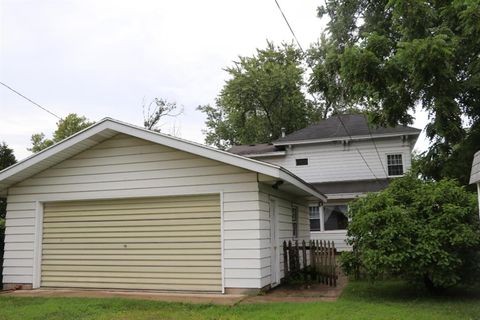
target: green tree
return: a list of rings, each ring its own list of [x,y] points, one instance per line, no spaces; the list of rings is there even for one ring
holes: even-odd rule
[[[2,256],[4,244],[5,221],[6,211],[6,207],[7,203],[6,198],[0,198],[0,285],[2,279],[3,261]],[[15,158],[13,150],[7,146],[5,142],[0,143],[0,171],[16,163],[16,158]]]
[[[216,100],[215,106],[206,105],[197,108],[206,114],[207,118],[206,142],[221,148],[226,148],[235,144],[266,143],[281,137],[281,128],[285,128],[287,133],[303,128],[320,117],[313,103],[307,100],[302,90],[304,85],[303,54],[292,45],[284,44],[276,46],[269,41],[266,49],[257,49],[256,55],[249,57],[239,57],[239,61],[235,62],[233,66],[226,69],[231,78],[227,81]]]
[[[343,96],[348,102],[363,106],[369,111],[371,120],[377,124],[384,125],[408,124],[412,122],[412,112],[419,106],[429,113],[430,119],[425,132],[432,142],[432,147],[421,156],[425,159],[418,167],[426,177],[437,177],[453,176],[463,181],[467,168],[471,163],[474,151],[480,149],[480,140],[466,138],[476,132],[480,116],[480,44],[479,30],[480,3],[476,1],[386,0],[373,1],[365,0],[329,0],[317,11],[320,17],[327,15],[330,19],[327,30],[327,37],[322,46],[329,54],[330,59],[318,59],[317,68],[329,70],[326,74],[334,77],[340,85]],[[462,172],[441,170],[443,161],[452,162],[460,157],[464,162]],[[313,79],[324,79],[324,74],[313,72]],[[456,149],[468,151],[466,155],[457,155]],[[324,90],[321,85],[311,87],[315,91]],[[431,166],[427,164],[439,160]]]
[[[52,139],[46,139],[44,133],[33,134],[31,138],[32,148],[27,149],[35,153],[49,147],[54,144],[61,141],[78,132],[94,124],[94,122],[90,122],[83,116],[79,116],[73,112],[57,122],[57,128],[53,135]]]
[[[424,283],[429,289],[442,289],[462,283],[471,283],[480,279],[480,228],[476,195],[467,191],[454,180],[445,179],[437,182],[420,180],[413,175],[409,175],[394,180],[387,189],[378,193],[372,193],[353,202],[349,210],[350,222],[348,228],[348,241],[353,247],[355,251],[342,254],[342,260],[347,273],[352,274],[355,266],[360,266],[369,277],[375,279],[386,274],[397,276],[416,282]]]

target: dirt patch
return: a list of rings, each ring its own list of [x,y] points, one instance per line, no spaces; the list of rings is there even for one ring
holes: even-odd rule
[[[341,294],[346,285],[348,280],[346,276],[340,274],[335,288],[321,283],[299,284],[283,284],[269,291],[262,295],[248,297],[241,301],[241,303],[258,303],[281,302],[306,302],[329,301],[336,301]]]

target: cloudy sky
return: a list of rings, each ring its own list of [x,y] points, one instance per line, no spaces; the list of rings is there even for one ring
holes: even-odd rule
[[[142,102],[158,97],[173,101],[184,107],[184,114],[177,118],[168,120],[161,129],[168,134],[175,130],[183,138],[203,142],[204,117],[195,107],[213,102],[228,76],[223,69],[240,55],[252,55],[256,48],[264,48],[267,40],[292,42],[292,37],[273,0],[218,1],[214,0],[197,1],[189,0],[164,1],[48,0],[0,0],[0,80],[62,117],[70,113],[77,113],[93,120],[99,120],[107,116],[142,126]],[[43,132],[49,136],[55,129],[56,118],[0,86],[0,139],[13,148],[19,160],[29,155],[30,137],[32,133]],[[302,45],[306,47],[317,39],[326,22],[316,18],[316,7],[322,2],[310,0],[279,0]],[[423,127],[427,116],[420,114],[414,126]],[[422,136],[416,148],[424,149],[427,145]]]

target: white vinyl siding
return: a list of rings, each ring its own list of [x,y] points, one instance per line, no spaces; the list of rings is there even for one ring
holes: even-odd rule
[[[270,200],[273,199],[277,207],[277,219],[279,236],[278,253],[280,256],[280,264],[279,266],[280,278],[284,278],[283,245],[283,241],[298,241],[300,245],[304,239],[307,243],[310,239],[308,207],[306,202],[302,202],[280,191],[268,186],[260,185],[260,197],[262,205],[262,209],[261,213],[265,220],[263,228],[268,232],[264,243],[262,249],[267,258],[264,261],[264,266],[269,272],[271,263],[270,225],[269,217],[270,205]],[[292,206],[298,207],[298,237],[293,239],[292,210]],[[270,271],[261,281],[264,286],[271,284]]]
[[[41,282],[42,287],[121,289],[132,289],[222,292],[221,260],[220,199],[218,195],[210,195],[107,200],[46,203],[44,207]]]
[[[4,283],[32,283],[33,279],[35,223],[36,201],[44,203],[60,201],[93,200],[204,194],[223,193],[224,234],[224,287],[245,288],[261,288],[265,272],[263,259],[266,240],[262,227],[265,223],[262,205],[259,201],[257,173],[219,162],[125,135],[119,134],[10,188],[8,197],[6,225]]]
[[[386,178],[387,166],[387,154],[402,154],[403,158],[404,171],[406,172],[411,166],[411,145],[407,142],[402,142],[401,137],[376,139],[376,144],[379,154],[378,156],[371,140],[355,141],[350,142],[349,146],[345,146],[340,142],[331,142],[318,144],[302,145],[294,145],[287,152],[286,156],[274,157],[263,157],[257,159],[279,165],[285,168],[309,183],[315,183],[339,181],[366,180],[375,179],[358,152],[357,148],[368,163],[377,178],[381,179]],[[308,158],[308,166],[297,166],[294,159]]]

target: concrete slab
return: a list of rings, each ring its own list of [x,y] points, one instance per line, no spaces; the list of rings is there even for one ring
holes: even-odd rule
[[[27,297],[73,297],[96,298],[117,298],[138,299],[171,302],[176,302],[200,304],[209,304],[232,305],[236,304],[245,298],[246,296],[242,295],[224,294],[210,294],[188,293],[145,292],[129,291],[90,290],[73,289],[36,289],[32,290],[23,290],[9,291],[1,293],[2,296]]]

